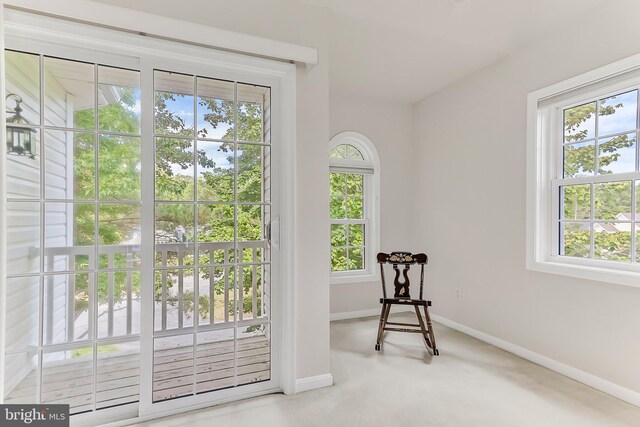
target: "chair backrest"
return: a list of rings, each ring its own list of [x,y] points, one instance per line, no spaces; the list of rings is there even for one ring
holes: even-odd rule
[[[410,288],[410,280],[408,275],[411,265],[416,264],[421,265],[420,280],[420,288],[419,299],[423,299],[424,273],[424,268],[428,261],[427,255],[423,253],[413,254],[409,252],[397,251],[389,254],[380,252],[377,256],[377,261],[380,265],[382,286],[383,298],[387,298],[386,291],[386,287],[384,271],[384,264],[392,264],[393,268],[395,272],[394,285],[395,290],[394,295],[394,299],[410,299],[409,286]],[[399,265],[402,266],[402,274],[403,278],[401,280],[400,273]]]

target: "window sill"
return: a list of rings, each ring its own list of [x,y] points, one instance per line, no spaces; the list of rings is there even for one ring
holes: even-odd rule
[[[609,267],[607,262],[603,262],[603,266],[586,265],[578,262],[572,262],[560,257],[554,257],[544,261],[535,261],[526,266],[528,270],[571,277],[634,287],[640,287],[640,269],[624,269]]]
[[[330,273],[330,284],[347,284],[356,283],[375,282],[379,282],[379,275],[366,270],[362,271],[357,271],[346,273]]]

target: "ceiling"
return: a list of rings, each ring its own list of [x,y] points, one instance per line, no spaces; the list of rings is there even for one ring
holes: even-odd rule
[[[329,53],[331,90],[340,92],[401,102],[413,103],[486,66],[516,51],[534,39],[560,26],[580,25],[580,14],[607,0],[267,0],[243,0],[239,1],[217,0],[182,0],[178,8],[174,0],[94,0],[250,34],[313,46],[317,45],[312,35],[305,35],[307,20],[297,19],[301,14],[314,16],[321,10],[329,39]]]
[[[578,15],[606,0],[458,0],[459,6],[452,6],[450,0],[296,0],[331,10],[330,53],[330,74],[332,90],[404,102],[415,102],[480,69],[516,51],[529,42],[562,25],[579,25]]]

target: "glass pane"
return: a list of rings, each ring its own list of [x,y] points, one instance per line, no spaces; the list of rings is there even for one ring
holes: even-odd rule
[[[44,344],[54,344],[86,340],[91,339],[93,324],[89,317],[92,302],[89,296],[94,285],[94,275],[87,273],[68,274],[46,275],[44,279],[44,314],[43,340]]]
[[[635,228],[635,235],[636,243],[636,247],[637,249],[639,245],[640,247],[640,225],[637,224]],[[640,263],[640,250],[636,249],[636,262]]]
[[[636,208],[635,206],[636,212],[636,220],[640,222],[640,181],[635,181],[635,192],[636,198],[635,196],[636,204]]]
[[[100,345],[97,348],[97,379],[96,408],[100,409],[123,404],[137,402],[139,398],[140,345],[138,341],[124,343]]]
[[[5,355],[4,378],[4,404],[32,404],[38,401],[36,382],[38,377],[38,368],[39,358],[37,352],[30,351]]]
[[[194,366],[193,352],[194,338],[193,334],[184,335],[154,339],[153,393],[153,401],[160,401],[193,394],[194,390],[193,382]]]
[[[198,116],[197,121],[198,137],[200,138],[221,139],[234,140],[234,83],[220,80],[198,77],[197,80],[197,87],[198,99],[197,110]]]
[[[238,205],[238,216],[237,221],[238,233],[237,237],[239,241],[255,241],[262,240],[263,233],[262,230],[262,205]]]
[[[155,188],[157,200],[178,201],[185,201],[194,200],[194,152],[193,141],[184,139],[166,138],[156,138],[156,167]]]
[[[352,219],[363,219],[363,199],[356,197],[350,197],[346,200],[347,208],[347,218]]]
[[[99,96],[99,109],[98,114],[99,130],[111,132],[140,134],[141,99],[140,94],[140,72],[104,66],[98,66]]]
[[[637,110],[638,90],[631,91],[600,100],[598,131],[598,135],[607,135],[636,129],[637,115]]]
[[[599,219],[624,221],[631,220],[631,197],[632,193],[631,188],[631,181],[620,181],[616,182],[594,184],[595,207],[594,218]]]
[[[337,224],[331,224],[331,246],[346,246],[346,233],[347,225]]]
[[[199,272],[199,325],[210,325],[213,317],[217,321],[224,320],[224,300],[223,296],[224,292],[225,269],[217,266],[211,266],[209,267],[200,267]]]
[[[347,176],[347,194],[350,196],[358,196],[363,197],[363,186],[364,176],[357,174],[351,174]]]
[[[156,134],[194,136],[194,77],[192,76],[168,72],[154,71],[155,98],[155,124]]]
[[[7,317],[11,326],[6,328],[5,343],[7,350],[18,350],[29,349],[38,346],[39,340],[40,284],[40,277],[29,276],[29,277],[6,278],[6,303]],[[19,321],[11,321],[11,319],[17,320]]]
[[[587,258],[590,257],[591,235],[591,230],[588,222],[571,222],[573,223],[560,222],[560,232],[562,237],[560,254],[562,255]]]
[[[599,140],[599,147],[598,168],[599,174],[605,174],[631,172],[635,171],[636,155],[636,133],[621,135],[611,138]]]
[[[238,295],[242,297],[239,298],[239,304],[242,304],[242,319],[247,319],[254,318],[254,312],[260,304],[260,301],[258,291],[258,285],[261,280],[261,269],[259,265],[244,265],[238,267]]]
[[[139,137],[130,137],[101,135],[99,147],[99,198],[103,200],[125,200],[136,201],[140,200],[141,188],[141,146]]]
[[[345,150],[345,144],[341,144],[332,149],[330,153],[330,158],[345,158],[345,153],[344,148]]]
[[[342,197],[336,197],[332,196],[330,202],[330,219],[342,219],[346,218],[346,199]]]
[[[564,143],[579,141],[595,137],[595,123],[596,103],[593,102],[564,110]]]
[[[238,124],[237,131],[237,139],[241,141],[257,142],[261,142],[265,141],[263,124],[264,116],[263,118],[265,104],[268,104],[270,96],[270,89],[264,87],[245,84],[237,84],[237,91],[238,104],[237,115]]]
[[[26,131],[26,139],[31,138],[31,152],[35,155],[33,159],[30,155],[18,155],[10,151],[7,146],[6,166],[7,198],[36,199],[40,199],[40,185],[41,181],[40,174],[40,142],[40,132],[36,130],[35,132]],[[25,147],[29,144],[24,143]]]
[[[584,143],[578,143],[564,146],[564,178],[593,175],[595,166],[595,142],[586,142]]]
[[[249,384],[269,380],[270,378],[270,340],[271,336],[270,325],[264,324],[237,328],[238,351],[237,358],[237,376],[236,381],[237,385]]]
[[[193,326],[194,308],[194,284],[195,280],[194,269],[188,268],[186,269],[175,269],[156,271],[155,284],[155,303],[154,330],[168,330],[186,327]]]
[[[198,159],[198,201],[229,202],[234,202],[234,182],[235,178],[234,161],[234,143],[223,143],[204,141],[197,141]]]
[[[193,265],[193,251],[194,231],[195,227],[194,220],[194,206],[187,204],[164,204],[160,203],[156,204],[155,219],[156,266],[166,266]]]
[[[330,173],[330,194],[333,196],[342,196],[346,195],[347,175],[342,173]]]
[[[348,144],[345,146],[346,150],[346,157],[344,158],[358,160],[363,160],[363,157],[360,151],[355,147],[351,145]]]
[[[40,204],[37,202],[8,202],[6,205],[6,216],[7,273],[12,275],[26,273],[32,273],[39,272],[40,266]]]
[[[45,135],[45,197],[49,199],[78,199],[89,200],[95,198],[95,185],[96,181],[95,166],[95,134],[52,130],[46,130]]]
[[[5,97],[14,94],[19,98],[12,96],[6,101],[6,106],[8,110],[14,110],[17,100],[21,99],[20,106],[22,110],[20,113],[23,119],[32,124],[40,124],[40,69],[39,56],[20,52],[5,50],[4,54],[5,62]],[[13,114],[9,112],[6,118],[10,118]]]
[[[98,236],[99,240],[99,269],[128,268],[140,267],[141,225],[140,206],[133,204],[99,204]]]
[[[349,239],[348,246],[364,246],[364,224],[353,224],[348,226],[349,235]]]
[[[116,271],[98,273],[98,338],[121,336],[139,332],[140,292],[140,273],[136,271]]]
[[[331,248],[331,263],[332,271],[343,271],[347,270],[347,257],[346,248]]]
[[[56,271],[79,270],[91,269],[95,267],[94,253],[95,235],[95,205],[91,203],[45,203],[45,248],[44,252],[45,258],[45,271],[50,272]]]
[[[44,63],[45,71],[45,125],[60,127],[80,129],[95,129],[95,86],[94,65],[75,61],[46,57]]]
[[[364,269],[364,259],[363,255],[364,253],[364,248],[349,248],[348,251],[349,264],[348,267],[349,270],[359,270]]]
[[[130,204],[100,203],[99,208],[98,237],[100,245],[140,245],[141,222],[140,211],[140,205],[134,204]],[[114,262],[115,268],[125,268],[125,265]],[[106,254],[111,254],[111,248],[104,248]]]
[[[199,242],[234,242],[234,205],[198,205],[198,233],[197,237]],[[233,248],[233,244],[228,245],[219,248],[221,252],[217,252],[217,260],[223,261],[219,258],[222,254],[221,251],[230,252]],[[238,213],[239,217],[247,212]],[[255,218],[248,217],[252,222]]]
[[[591,209],[591,189],[589,184],[585,184],[583,185],[573,185],[561,187],[562,195],[562,201],[563,205],[562,210],[563,214],[562,219],[578,220],[579,219],[590,219]]]
[[[624,261],[629,262],[631,259],[631,223],[601,222],[596,222],[594,225],[594,255],[596,259],[600,259],[616,261]]]
[[[268,176],[264,175],[269,173],[268,169],[270,162],[270,148],[257,145],[242,144],[238,144],[237,154],[238,168],[238,202],[255,202],[268,201],[269,198],[263,196],[268,195]]]
[[[42,404],[70,404],[70,414],[76,414],[93,410],[93,376],[93,348],[89,346],[76,348],[72,350],[43,352],[42,381]],[[69,386],[71,377],[73,381],[73,386]]]
[[[210,391],[235,386],[234,371],[234,358],[235,354],[234,341],[234,330],[231,328],[222,330],[199,333],[197,335],[198,347],[197,345],[196,387],[198,393]]]

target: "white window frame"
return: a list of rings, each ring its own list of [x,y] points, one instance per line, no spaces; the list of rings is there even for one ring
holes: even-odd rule
[[[74,416],[74,423],[81,425],[93,425],[124,420],[144,421],[226,402],[279,391],[294,395],[296,382],[295,295],[294,269],[296,257],[295,240],[295,166],[280,167],[280,165],[295,165],[296,67],[292,64],[226,52],[97,27],[90,27],[56,18],[31,15],[18,11],[4,9],[0,0],[0,27],[2,31],[0,48],[39,52],[48,55],[64,57],[143,70],[152,71],[148,64],[148,58],[158,63],[170,57],[174,68],[179,64],[204,75],[214,68],[217,75],[230,79],[235,78],[272,87],[272,107],[279,119],[272,122],[272,132],[277,132],[280,148],[272,148],[272,163],[280,185],[272,190],[279,201],[279,215],[272,218],[272,247],[278,251],[279,287],[273,290],[272,300],[273,344],[279,351],[273,353],[272,380],[227,390],[209,396],[202,394],[183,402],[178,399],[151,404],[151,371],[148,365],[141,365],[141,402]],[[4,230],[0,228],[0,274],[0,326],[5,327],[6,308],[4,303],[6,263]],[[152,316],[142,313],[141,330],[152,331]],[[152,191],[147,191],[143,197],[143,204],[150,208],[154,204]],[[4,363],[4,339],[0,329],[0,368]],[[143,156],[143,167],[153,170],[153,156]],[[145,331],[141,346],[149,346],[152,334]],[[0,226],[5,224],[6,210],[0,205]],[[0,372],[0,402],[2,402],[4,378]],[[5,197],[4,180],[0,176],[0,196]],[[143,235],[152,235],[148,224],[143,224]],[[151,287],[143,291],[143,298],[150,299]],[[0,170],[4,170],[5,153],[0,156]],[[149,131],[142,140],[149,148]],[[147,260],[145,268],[150,269],[154,262]],[[152,116],[147,113],[147,128],[151,122]],[[153,246],[153,239],[147,239],[145,244]],[[4,113],[4,96],[0,103]],[[4,147],[4,131],[0,138]],[[4,82],[3,72],[0,79]]]
[[[559,188],[561,184],[577,184],[589,182],[631,181],[640,179],[640,172],[634,172],[615,174],[615,178],[605,175],[562,179],[562,110],[573,105],[577,105],[640,87],[640,53],[528,94],[527,105],[527,188],[526,266],[529,270],[636,287],[640,287],[640,263],[586,259],[559,255]],[[634,247],[633,256],[638,249]]]
[[[364,178],[364,204],[363,209],[365,224],[365,269],[361,270],[342,271],[330,272],[330,284],[356,283],[377,281],[380,277],[376,265],[376,258],[380,245],[380,159],[373,142],[363,134],[353,131],[345,131],[336,135],[330,140],[328,156],[335,147],[345,144],[351,145],[360,151],[365,160],[356,160],[329,158],[330,172],[334,167],[336,172],[345,173],[362,173]]]

